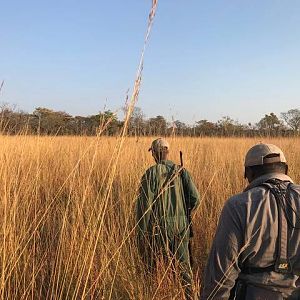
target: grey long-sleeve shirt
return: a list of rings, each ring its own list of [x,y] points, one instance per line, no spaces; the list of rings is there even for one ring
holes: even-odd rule
[[[295,289],[298,276],[290,274],[280,274],[272,271],[270,272],[254,274],[244,274],[240,271],[242,267],[248,267],[263,268],[275,264],[277,251],[276,251],[278,231],[278,214],[276,200],[269,190],[261,186],[262,183],[275,178],[284,181],[292,182],[291,178],[283,174],[274,173],[261,176],[252,182],[243,193],[234,196],[226,202],[222,211],[217,229],[210,253],[204,278],[204,285],[202,288],[201,299],[228,299],[235,282],[238,277],[244,280],[252,286],[261,287],[268,290],[281,292],[285,297],[291,294]],[[290,259],[295,261],[299,256],[300,248],[300,230],[289,228],[289,255]],[[300,212],[300,186],[292,184],[292,188],[291,199],[295,210]]]

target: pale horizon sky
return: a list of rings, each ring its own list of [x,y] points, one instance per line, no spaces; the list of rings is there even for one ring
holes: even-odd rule
[[[163,115],[169,120],[173,117],[190,124],[202,119],[215,121],[226,115],[241,122],[256,122],[266,114],[272,112],[279,114],[292,108],[300,108],[299,96],[300,60],[300,2],[296,0],[253,0],[249,1],[229,0],[210,1],[194,0],[184,1],[172,0],[160,0],[154,25],[145,57],[144,73],[138,105],[148,117]],[[0,98],[0,102],[9,102],[28,112],[39,106],[65,111],[73,115],[93,115],[105,107],[114,111],[124,106],[127,90],[132,88],[142,47],[151,0],[76,1],[66,0],[40,1],[36,0],[20,1],[12,0],[1,3],[0,20],[0,81],[6,80]]]

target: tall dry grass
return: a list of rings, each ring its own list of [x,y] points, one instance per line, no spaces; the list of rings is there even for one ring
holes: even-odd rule
[[[1,229],[0,240],[0,257],[1,283],[0,294],[2,299],[182,299],[182,291],[178,278],[174,279],[170,271],[164,278],[164,268],[153,277],[146,274],[139,258],[135,244],[134,225],[134,213],[136,194],[141,175],[153,162],[147,150],[151,142],[150,138],[135,139],[127,138],[120,150],[118,162],[116,159],[119,140],[115,138],[59,137],[1,136],[0,161],[0,191],[1,195],[0,214]],[[247,185],[243,178],[243,158],[247,149],[259,140],[255,139],[187,138],[170,138],[172,160],[179,162],[179,150],[183,150],[185,166],[189,169],[202,196],[201,204],[194,216],[194,229],[193,252],[195,260],[195,293],[198,293],[201,282],[201,276],[223,203],[231,195],[239,192]],[[300,180],[299,138],[268,140],[284,148],[290,163],[290,174],[296,181]],[[116,173],[111,178],[111,170],[114,165]]]

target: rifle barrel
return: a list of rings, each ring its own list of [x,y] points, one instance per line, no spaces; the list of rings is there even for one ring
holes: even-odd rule
[[[180,162],[182,168],[183,166],[183,154],[181,150],[180,152]]]

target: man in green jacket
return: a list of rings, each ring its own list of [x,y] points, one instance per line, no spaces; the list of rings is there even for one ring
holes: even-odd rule
[[[199,194],[187,170],[167,159],[169,152],[169,143],[165,140],[160,138],[153,141],[150,150],[156,164],[148,169],[143,176],[141,181],[136,209],[137,227],[137,238],[139,251],[147,267],[152,271],[155,269],[157,257],[162,254],[164,258],[175,258],[178,262],[185,293],[187,299],[192,299],[192,291],[191,286],[192,282],[191,259],[189,248],[190,230],[189,215],[194,208],[199,204]]]

